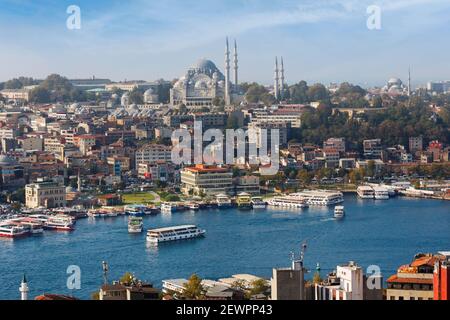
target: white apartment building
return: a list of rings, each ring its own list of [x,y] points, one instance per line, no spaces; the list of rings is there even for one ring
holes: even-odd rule
[[[348,265],[337,266],[336,272],[333,283],[317,284],[315,286],[315,300],[363,300],[364,296],[364,277],[362,268],[351,261]]]
[[[208,195],[229,194],[233,193],[233,172],[227,168],[223,168],[215,166],[197,165],[194,167],[190,167],[186,168],[181,171],[181,177],[182,191],[187,195],[191,194],[202,195],[200,194]]]
[[[136,150],[135,154],[136,168],[138,168],[140,163],[148,164],[157,162],[162,161],[167,162],[171,162],[171,157],[172,147],[158,144],[148,144]]]

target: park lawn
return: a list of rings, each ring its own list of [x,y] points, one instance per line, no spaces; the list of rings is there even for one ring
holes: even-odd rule
[[[122,200],[124,204],[145,204],[153,201],[155,198],[152,193],[143,192],[139,192],[137,193],[123,194],[122,196]]]

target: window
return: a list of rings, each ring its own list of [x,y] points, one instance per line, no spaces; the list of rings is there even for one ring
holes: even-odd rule
[[[403,296],[399,296],[398,300],[404,300],[404,297]]]

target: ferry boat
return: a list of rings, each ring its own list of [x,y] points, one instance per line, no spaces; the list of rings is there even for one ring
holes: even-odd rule
[[[221,209],[230,208],[233,206],[232,203],[231,199],[226,195],[224,194],[220,194],[216,196],[216,203],[218,208]]]
[[[145,215],[146,207],[142,205],[128,205],[124,207],[124,210],[125,214],[132,216],[140,217]]]
[[[298,198],[303,200],[310,206],[331,206],[339,204],[344,202],[344,197],[342,192],[326,190],[306,190],[301,192],[290,195],[292,197]]]
[[[200,207],[197,203],[191,203],[187,205],[188,209],[192,211],[197,211],[201,208]]]
[[[251,204],[253,209],[265,209],[267,205],[268,204],[264,201],[263,201],[262,197],[252,197]]]
[[[161,212],[164,213],[172,213],[177,211],[178,209],[178,205],[171,203],[162,203],[161,206]]]
[[[383,187],[377,186],[378,187],[373,187],[374,193],[374,198],[377,200],[388,200],[389,198],[389,193],[388,189],[387,189]]]
[[[238,195],[236,201],[239,209],[244,210],[250,210],[252,209],[252,205],[251,198],[250,194],[246,193],[242,193]]]
[[[334,218],[339,219],[340,219],[344,218],[345,214],[345,210],[344,206],[336,206],[334,210]]]
[[[164,242],[191,239],[201,237],[205,235],[206,231],[201,229],[194,225],[182,225],[184,226],[179,226],[163,228],[150,230],[147,231],[147,241],[152,244],[156,244]]]
[[[290,196],[286,196],[284,197],[276,197],[269,200],[268,203],[271,206],[277,207],[288,208],[299,209],[308,208],[309,206],[304,199],[297,197]]]
[[[0,225],[0,237],[15,238],[17,238],[25,236],[29,234],[29,230],[28,229],[23,227],[23,226],[12,224],[3,224],[5,225]]]
[[[141,217],[130,217],[128,223],[128,232],[131,233],[141,233],[143,230],[143,218]]]
[[[73,231],[74,229],[74,225],[72,219],[65,217],[61,217],[55,216],[53,217],[49,217],[44,226],[45,229],[61,231]]]
[[[21,226],[22,226],[29,231],[29,233],[33,235],[42,234],[44,231],[44,227],[43,223],[36,221],[35,221],[32,219],[24,219],[19,222],[20,227]]]
[[[373,188],[369,186],[361,186],[357,188],[357,195],[362,199],[374,199],[375,197],[375,193]]]

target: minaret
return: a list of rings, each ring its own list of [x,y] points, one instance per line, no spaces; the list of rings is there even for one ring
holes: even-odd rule
[[[21,300],[28,300],[28,296],[29,288],[27,282],[27,280],[25,275],[24,273],[22,280],[21,285],[19,289],[19,290],[21,294]]]
[[[274,84],[274,95],[277,100],[279,99],[279,76],[278,61],[278,57],[276,57],[275,64]]]
[[[235,39],[234,44],[234,84],[236,89],[238,86],[238,58],[237,47],[237,43]]]
[[[410,97],[412,92],[411,89],[411,71],[409,67],[408,74],[408,97]]]
[[[226,41],[225,61],[225,101],[226,105],[229,105],[231,101],[230,100],[230,54],[228,38],[227,36]]]
[[[284,89],[285,89],[284,85],[285,81],[284,70],[284,64],[283,57],[281,57],[281,62],[280,79],[280,98],[283,99],[284,97]]]
[[[77,182],[77,191],[80,192],[81,192],[82,187],[81,184],[80,170],[78,171]]]

